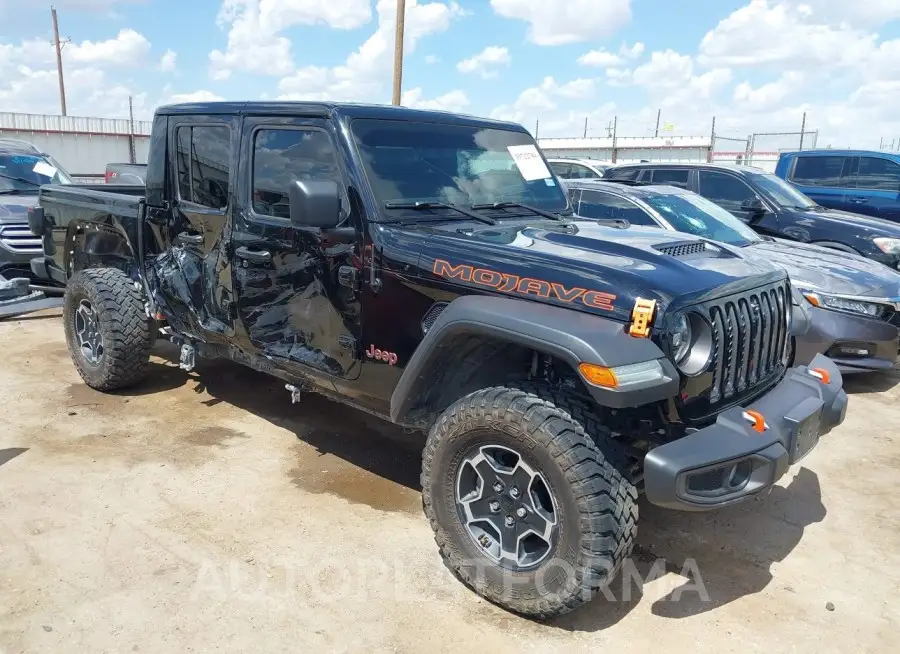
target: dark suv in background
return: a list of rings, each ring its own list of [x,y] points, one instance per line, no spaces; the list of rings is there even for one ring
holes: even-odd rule
[[[686,189],[696,192],[724,208],[761,234],[803,242],[862,255],[896,269],[900,269],[900,225],[881,219],[828,208],[822,206],[777,176],[751,166],[703,163],[685,164],[634,164],[617,166],[606,171],[604,179],[668,185]]]

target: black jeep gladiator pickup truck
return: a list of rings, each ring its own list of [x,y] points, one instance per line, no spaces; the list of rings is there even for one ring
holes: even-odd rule
[[[549,618],[589,600],[619,569],[635,543],[639,491],[653,504],[684,510],[712,509],[766,490],[845,416],[847,398],[835,364],[820,355],[808,366],[787,368],[792,294],[786,274],[692,236],[632,227],[626,222],[575,221],[566,196],[528,132],[519,125],[450,114],[380,106],[298,103],[202,103],[162,107],[155,113],[145,187],[44,186],[29,226],[44,237],[48,266],[68,277],[63,324],[74,363],[87,385],[105,392],[138,382],[145,373],[152,343],[159,332],[181,346],[181,366],[191,370],[196,357],[224,357],[284,379],[293,400],[308,389],[427,433],[421,476],[424,507],[443,557],[462,581],[490,600],[522,614]]]

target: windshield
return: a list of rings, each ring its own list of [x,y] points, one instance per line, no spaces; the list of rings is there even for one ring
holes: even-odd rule
[[[782,206],[804,209],[812,208],[816,206],[815,202],[791,185],[775,175],[769,174],[754,174],[753,179],[767,197],[777,205]]]
[[[385,203],[437,202],[468,207],[474,204],[509,202],[520,203],[549,212],[563,212],[568,208],[567,198],[544,162],[530,135],[524,132],[468,126],[375,119],[355,119],[351,126],[368,180],[378,201]]]
[[[50,157],[46,155],[0,153],[0,191],[11,191],[36,192],[42,184],[73,184],[72,180],[64,170]]]
[[[659,213],[674,229],[736,246],[742,246],[761,241],[758,235],[729,212],[701,196],[692,194],[652,194],[642,199]]]

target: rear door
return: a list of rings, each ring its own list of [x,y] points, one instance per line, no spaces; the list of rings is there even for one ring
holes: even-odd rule
[[[238,192],[240,211],[236,211],[232,236],[233,276],[238,318],[247,349],[277,361],[278,365],[298,373],[322,373],[330,377],[355,379],[359,374],[359,347],[361,312],[358,284],[362,230],[344,230],[344,238],[335,237],[339,230],[326,231],[292,224],[289,213],[289,186],[294,180],[335,181],[342,190],[342,209],[346,226],[360,218],[351,212],[332,123],[322,118],[245,117],[240,151],[242,167]]]
[[[886,156],[868,155],[855,158],[851,187],[847,192],[847,202],[849,210],[859,213],[900,222],[900,164],[895,160]]]
[[[228,232],[225,228],[233,216],[232,180],[237,161],[237,148],[239,136],[239,119],[232,116],[175,116],[168,120],[168,185],[171,190],[171,214],[161,223],[159,235],[165,249],[153,264],[160,292],[173,312],[172,320],[181,322],[181,328],[187,333],[207,337],[211,334],[227,335],[232,327],[230,262],[227,253]]]
[[[852,161],[852,157],[840,155],[797,154],[789,172],[788,180],[818,204],[830,208],[853,211],[847,204],[847,188],[850,184],[850,168]]]

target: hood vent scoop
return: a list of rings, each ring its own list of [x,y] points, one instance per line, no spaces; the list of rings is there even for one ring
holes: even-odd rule
[[[705,241],[687,241],[657,245],[655,249],[663,253],[676,258],[682,258],[704,253],[707,249],[707,245]]]

